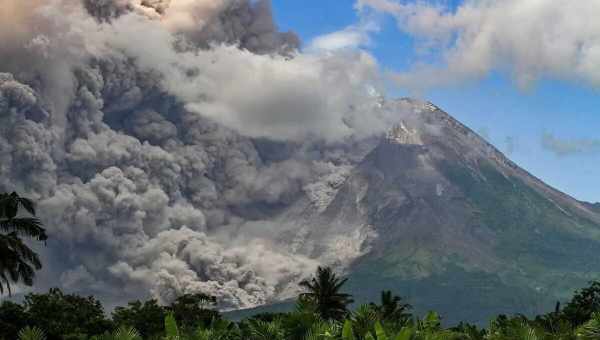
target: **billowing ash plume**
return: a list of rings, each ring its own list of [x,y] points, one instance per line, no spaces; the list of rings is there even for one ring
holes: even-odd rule
[[[84,4],[89,13],[101,21],[108,21],[130,12],[135,12],[153,20],[160,21],[169,31],[184,34],[188,41],[207,49],[210,43],[220,43],[235,44],[240,48],[249,50],[255,53],[266,54],[276,51],[280,53],[291,53],[298,48],[300,43],[298,37],[292,32],[279,32],[274,24],[270,2],[262,0],[255,3],[249,1],[231,0],[153,0],[149,1],[133,0],[84,0]]]
[[[152,294],[166,304],[179,294],[200,291],[217,296],[223,308],[250,307],[294,294],[299,280],[312,272],[319,262],[347,264],[362,253],[371,233],[356,227],[351,237],[335,235],[316,246],[302,236],[308,226],[285,218],[298,213],[303,203],[317,212],[327,203],[369,146],[368,140],[385,129],[389,119],[373,94],[378,85],[377,66],[373,58],[362,52],[304,54],[298,51],[298,40],[294,34],[277,32],[268,1],[232,0],[72,0],[32,1],[2,0],[0,62],[0,190],[17,190],[39,201],[39,212],[51,235],[46,264],[37,288],[57,285],[67,289],[98,294],[113,304]]]

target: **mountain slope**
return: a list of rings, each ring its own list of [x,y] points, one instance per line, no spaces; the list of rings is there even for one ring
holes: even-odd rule
[[[516,165],[472,131],[433,105],[427,104],[412,117],[394,128],[388,135],[352,172],[331,203],[319,217],[320,230],[317,235],[344,233],[344,226],[363,223],[377,235],[370,243],[368,253],[353,264],[349,271],[352,292],[362,300],[373,299],[381,289],[394,289],[396,293],[408,296],[419,310],[433,308],[452,316],[454,322],[462,319],[483,323],[493,314],[524,311],[533,313],[548,308],[558,299],[565,299],[578,287],[593,279],[600,278],[600,214],[592,206],[578,201],[548,186]]]

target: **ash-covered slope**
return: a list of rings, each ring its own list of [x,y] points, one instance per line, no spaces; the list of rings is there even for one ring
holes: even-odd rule
[[[352,293],[363,299],[375,299],[380,289],[392,289],[399,294],[406,295],[419,310],[436,309],[451,317],[448,321],[466,320],[484,322],[495,313],[534,312],[548,308],[558,299],[567,298],[575,288],[600,277],[600,214],[593,206],[578,201],[548,186],[516,165],[472,131],[433,105],[403,100],[421,108],[393,129],[369,155],[356,167],[320,218],[324,234],[343,232],[342,225],[365,224],[375,236],[370,242],[368,255],[355,262],[349,271]],[[387,103],[393,107],[402,103]]]

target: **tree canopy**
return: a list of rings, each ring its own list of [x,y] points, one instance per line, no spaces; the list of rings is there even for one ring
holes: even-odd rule
[[[600,339],[600,305],[596,304],[600,283],[592,282],[589,287],[577,292],[563,310],[559,306],[549,313],[532,318],[522,315],[500,315],[492,319],[486,329],[464,322],[449,328],[444,325],[442,316],[434,312],[412,314],[410,307],[402,298],[388,291],[382,292],[380,302],[361,305],[350,311],[347,304],[352,299],[340,292],[345,281],[326,268],[321,268],[309,281],[311,287],[298,298],[296,308],[290,312],[257,315],[237,322],[229,321],[214,308],[216,299],[201,293],[182,295],[170,305],[162,306],[155,300],[130,302],[126,307],[117,307],[112,314],[112,319],[108,319],[99,301],[92,297],[84,297],[52,289],[46,294],[28,294],[22,304],[6,301],[0,304],[0,340],[224,340],[432,340],[436,339],[465,340],[589,340]],[[334,299],[336,303],[325,303],[335,294],[342,294],[342,299]],[[321,299],[328,308],[318,306],[317,299]],[[324,318],[333,315],[340,318]]]

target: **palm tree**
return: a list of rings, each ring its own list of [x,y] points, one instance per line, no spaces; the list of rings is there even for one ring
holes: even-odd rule
[[[352,326],[352,331],[358,338],[362,339],[366,337],[370,332],[374,331],[374,327],[376,323],[380,321],[380,314],[378,310],[369,304],[363,304],[353,311],[350,319]]]
[[[21,237],[28,237],[43,241],[47,239],[46,233],[40,222],[35,216],[35,211],[33,203],[28,199],[24,198],[13,192],[12,194],[0,193],[0,294],[4,294],[4,289],[7,288],[9,294],[11,294],[11,282],[21,282],[26,285],[31,286],[35,275],[35,270],[41,269],[41,263],[38,255],[24,243]],[[20,214],[21,208],[34,217],[24,217]]]
[[[313,304],[317,313],[324,319],[329,319],[342,320],[348,313],[347,306],[353,302],[351,295],[339,292],[348,279],[339,279],[336,274],[328,267],[318,267],[315,277],[308,280],[303,280],[299,285],[309,291],[301,294],[299,298]]]
[[[377,305],[371,302],[371,306],[377,310],[381,316],[382,320],[386,320],[402,322],[406,321],[410,316],[408,312],[412,307],[410,304],[402,303],[402,298],[399,296],[393,295],[391,291],[382,291],[380,305]]]

